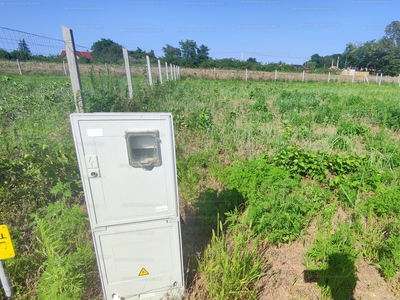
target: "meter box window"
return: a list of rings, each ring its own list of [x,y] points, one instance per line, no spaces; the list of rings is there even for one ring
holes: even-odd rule
[[[161,155],[159,133],[157,129],[152,131],[143,132],[127,131],[125,135],[127,144],[129,163],[132,167],[137,168],[150,169],[161,166],[162,162]]]
[[[172,117],[171,113],[77,113],[70,116],[72,132],[86,201],[103,291],[106,300],[123,299],[160,299],[171,297],[178,300],[183,293],[184,286],[179,209],[174,138]]]

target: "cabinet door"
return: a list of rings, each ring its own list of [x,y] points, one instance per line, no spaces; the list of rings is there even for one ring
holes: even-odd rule
[[[128,116],[119,120],[110,116],[86,116],[87,114],[72,115],[72,124],[84,190],[92,227],[106,226],[116,224],[136,222],[166,218],[176,218],[179,213],[178,204],[176,170],[175,154],[172,121],[172,117],[167,115],[156,118],[147,118],[142,115],[136,119]]]
[[[183,294],[184,285],[183,276],[183,265],[181,257],[181,246],[179,222],[154,221],[143,224],[112,226],[103,231],[93,232],[96,245],[96,252],[101,275],[104,294],[106,299],[112,299],[112,295],[116,294],[124,298],[135,295],[131,299],[172,299],[179,299]]]

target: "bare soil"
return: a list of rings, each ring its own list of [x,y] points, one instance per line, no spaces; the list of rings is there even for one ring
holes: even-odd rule
[[[284,245],[279,248],[273,246],[268,250],[266,255],[270,256],[271,268],[268,273],[261,282],[263,289],[260,295],[259,299],[321,299],[321,293],[316,282],[309,282],[304,275],[305,267],[302,263],[304,254],[307,249],[302,242],[295,242],[290,245]],[[394,290],[395,281],[387,284],[376,268],[361,258],[356,265],[358,281],[352,299],[368,300],[377,299],[384,299],[391,300],[400,299],[400,294]]]

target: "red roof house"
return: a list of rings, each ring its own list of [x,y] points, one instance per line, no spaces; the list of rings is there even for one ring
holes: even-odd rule
[[[93,59],[92,58],[91,52],[87,51],[75,51],[77,59],[82,58],[80,57],[85,57],[89,59]],[[66,52],[67,51],[63,50],[60,55],[63,59],[66,55]]]

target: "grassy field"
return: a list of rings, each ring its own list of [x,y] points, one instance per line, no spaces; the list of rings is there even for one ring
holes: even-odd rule
[[[125,78],[97,72],[82,76],[83,91],[87,112],[112,111],[172,111],[174,120],[181,213],[185,223],[182,233],[188,299],[347,299],[373,299],[377,288],[385,299],[400,298],[400,147],[400,89],[398,84],[373,84],[337,82],[289,82],[198,79],[189,77],[149,89],[143,76],[134,76],[134,99],[128,99]],[[15,75],[2,73],[0,77],[0,179],[0,223],[9,225],[17,255],[5,262],[16,291],[16,299],[101,299],[101,293],[68,117],[74,108],[69,79],[64,75],[44,74]],[[277,263],[280,259],[284,263],[299,266],[288,277],[287,287],[283,283],[283,272],[277,271]],[[298,257],[289,261],[292,253],[299,253]],[[377,273],[373,283],[368,275]],[[286,292],[273,295],[273,290]]]

